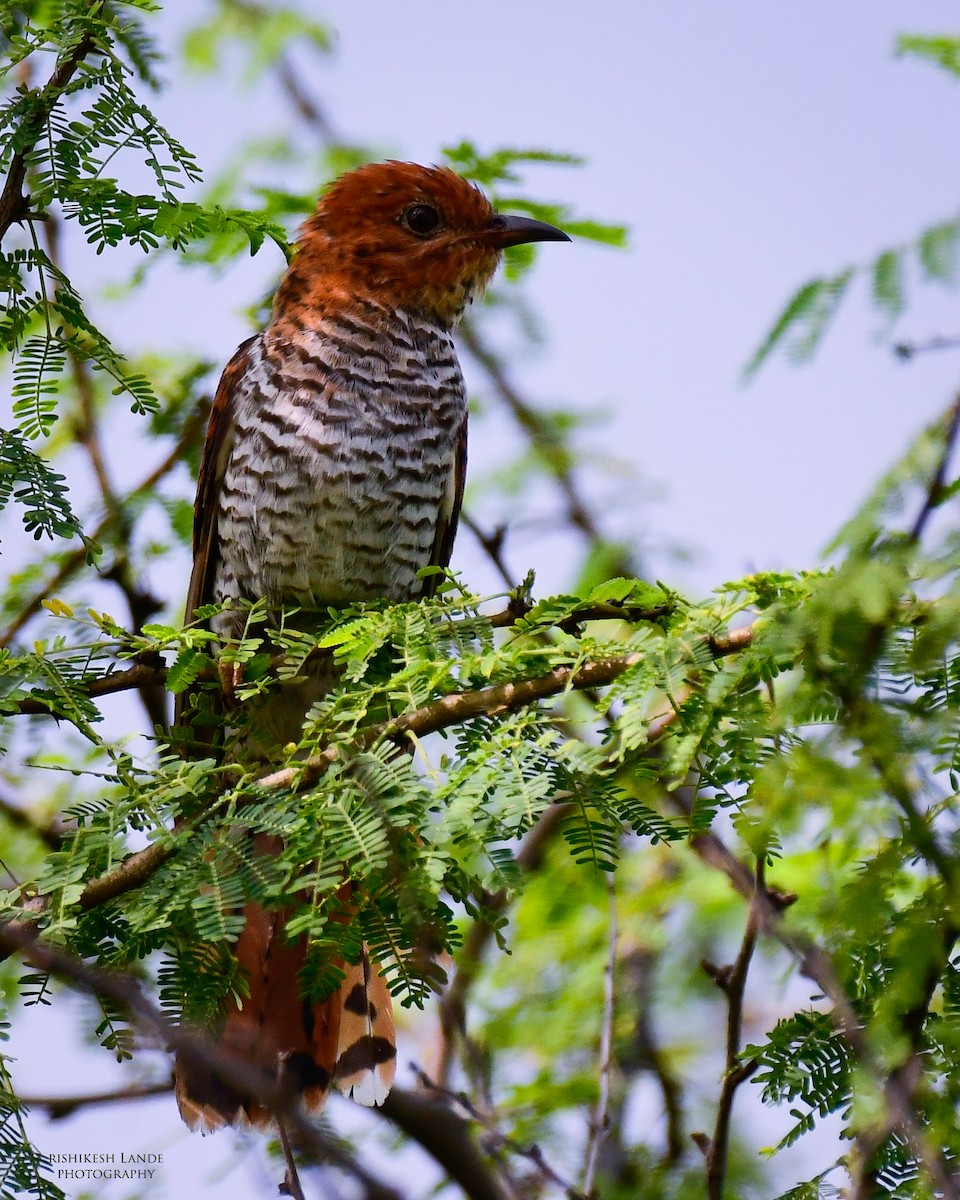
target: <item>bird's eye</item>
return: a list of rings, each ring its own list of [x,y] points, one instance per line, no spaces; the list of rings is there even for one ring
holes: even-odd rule
[[[403,223],[415,234],[421,237],[426,237],[436,232],[441,226],[442,222],[440,214],[433,206],[422,203],[410,205],[404,212],[402,218]]]

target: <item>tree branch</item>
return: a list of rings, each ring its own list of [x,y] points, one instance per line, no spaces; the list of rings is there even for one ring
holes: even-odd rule
[[[725,1069],[712,1139],[694,1138],[705,1153],[707,1171],[707,1200],[722,1200],[726,1180],[732,1110],[737,1089],[757,1069],[754,1062],[739,1062],[744,995],[750,964],[756,947],[759,928],[756,912],[756,898],[764,888],[763,858],[757,857],[754,893],[748,911],[741,947],[736,961],[731,967],[717,968],[704,961],[704,967],[727,997],[728,1012],[727,1019]]]
[[[383,738],[405,745],[409,736],[422,737],[478,717],[512,710],[567,691],[607,685],[642,659],[639,652],[573,667],[557,668],[539,677],[448,695],[412,712],[370,727],[359,734],[349,748],[331,746],[295,765],[267,774],[255,782],[258,790],[295,789],[313,784],[342,756],[371,746]],[[157,842],[130,856],[111,872],[89,882],[78,901],[84,909],[94,907],[139,886],[173,854],[174,846],[167,842]],[[729,639],[717,640],[716,654],[731,653],[749,644],[753,635],[747,629],[734,631]],[[706,845],[712,835],[703,835]]]
[[[0,945],[7,953],[20,952],[35,966],[71,983],[78,989],[109,1001],[127,1014],[142,1035],[174,1053],[189,1067],[210,1072],[231,1088],[252,1096],[286,1126],[299,1151],[318,1164],[329,1164],[367,1184],[367,1195],[375,1200],[403,1200],[398,1192],[378,1180],[375,1193],[369,1186],[372,1177],[332,1138],[303,1114],[298,1095],[280,1084],[272,1072],[261,1070],[227,1052],[182,1025],[175,1025],[145,995],[138,980],[127,974],[102,970],[42,941],[35,929],[18,922],[0,923]]]
[[[59,59],[48,81],[39,91],[37,105],[18,133],[17,142],[18,148],[12,157],[0,198],[0,243],[12,224],[22,221],[30,215],[28,201],[23,192],[27,160],[39,141],[50,114],[81,61],[96,48],[91,34],[84,34],[74,47]],[[91,0],[90,16],[98,15],[102,8],[102,0]]]
[[[609,942],[608,957],[604,972],[604,998],[600,1045],[599,1080],[599,1094],[595,1113],[591,1119],[584,1174],[583,1191],[588,1196],[592,1196],[601,1150],[609,1129],[610,1089],[613,1051],[613,1030],[616,1007],[616,992],[615,987],[618,950],[618,928],[615,880],[610,876],[606,880],[609,904]]]
[[[76,1096],[57,1095],[43,1096],[18,1095],[18,1099],[23,1106],[32,1110],[42,1109],[51,1120],[58,1120],[70,1117],[78,1110],[85,1108],[144,1099],[173,1093],[173,1079],[151,1084],[137,1084],[129,1087]]]
[[[87,563],[88,550],[83,547],[65,554],[55,574],[21,607],[17,615],[0,634],[0,649],[8,646],[33,616],[41,609],[43,601],[55,593]],[[161,461],[122,501],[123,508],[152,491],[161,480],[182,463],[186,448],[197,438],[206,422],[208,409],[202,405],[185,422],[173,447]],[[99,542],[115,527],[115,514],[107,513],[90,536],[90,541]],[[140,682],[126,684],[127,687],[140,687]]]
[[[487,1132],[486,1147],[490,1152],[505,1150],[534,1164],[542,1178],[560,1187],[568,1200],[586,1200],[585,1195],[563,1178],[547,1161],[539,1146],[523,1144],[501,1132],[492,1116],[480,1112],[467,1095],[461,1092],[454,1092],[433,1082],[424,1072],[414,1066],[422,1087],[445,1103],[447,1110],[453,1115],[451,1106],[455,1104],[464,1109],[470,1118]]]

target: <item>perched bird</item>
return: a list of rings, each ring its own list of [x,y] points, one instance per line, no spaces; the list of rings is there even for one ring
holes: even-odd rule
[[[243,343],[221,377],[209,422],[195,507],[194,562],[187,603],[187,618],[203,603],[265,599],[269,608],[299,606],[306,611],[364,600],[410,601],[431,591],[419,570],[449,562],[462,497],[466,462],[467,397],[451,334],[465,308],[489,283],[506,246],[570,238],[540,220],[496,213],[481,191],[447,168],[386,161],[345,173],[328,189],[304,227],[264,331]],[[226,1012],[219,1045],[303,1092],[310,1107],[321,1105],[332,1083],[366,1105],[383,1101],[392,1081],[396,1060],[389,992],[368,961],[345,967],[346,979],[337,994],[316,1005],[300,1000],[297,977],[306,948],[283,937],[284,915],[249,904],[235,954],[250,990],[241,1007]],[[218,1128],[239,1119],[262,1123],[270,1117],[255,1101],[194,1070],[180,1072],[177,1091],[181,1114],[193,1127]],[[292,692],[289,703],[270,703],[258,731],[261,748],[299,740],[304,712],[314,697]],[[229,611],[211,622],[224,642],[240,633]],[[256,851],[272,852],[267,838]]]

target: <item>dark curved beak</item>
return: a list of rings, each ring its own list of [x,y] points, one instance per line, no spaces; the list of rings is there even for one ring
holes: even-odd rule
[[[487,240],[498,249],[528,243],[548,241],[571,241],[570,237],[559,229],[547,223],[522,216],[497,214],[486,230]]]

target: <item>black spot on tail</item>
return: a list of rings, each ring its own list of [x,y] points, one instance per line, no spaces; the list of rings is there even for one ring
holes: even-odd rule
[[[365,1070],[371,1070],[378,1065],[390,1061],[396,1057],[396,1048],[393,1043],[382,1037],[365,1036],[356,1040],[340,1058],[336,1066],[335,1075],[340,1078]]]
[[[344,1001],[344,1009],[356,1015],[363,1017],[368,1017],[373,1020],[376,1014],[375,1006],[368,1004],[367,992],[363,984],[356,983]]]
[[[312,1088],[327,1089],[331,1081],[330,1072],[314,1060],[309,1054],[302,1052],[293,1052],[284,1056],[282,1066],[283,1082],[299,1092]]]

